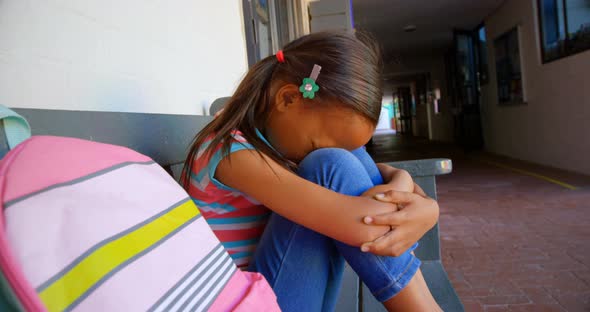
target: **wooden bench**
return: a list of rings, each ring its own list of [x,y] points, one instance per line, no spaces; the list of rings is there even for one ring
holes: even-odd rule
[[[13,109],[27,119],[32,128],[33,135],[47,135],[66,136],[125,146],[151,157],[175,177],[179,176],[189,144],[196,133],[210,121],[213,117],[205,116],[104,112],[27,109]],[[416,254],[423,262],[422,271],[429,287],[437,301],[445,311],[465,311],[447,276],[441,262],[438,228],[438,224],[421,239]],[[346,269],[341,292],[336,311],[379,311],[384,310],[350,268]],[[392,165],[406,170],[411,173],[415,180],[429,196],[436,198],[435,176],[451,172],[451,161],[447,159],[426,159],[391,163]],[[0,150],[6,149],[5,143],[0,132]]]

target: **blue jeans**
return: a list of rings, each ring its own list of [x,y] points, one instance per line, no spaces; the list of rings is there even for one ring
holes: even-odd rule
[[[249,270],[259,272],[264,275],[277,295],[279,305],[283,311],[333,311],[339,292],[345,259],[380,302],[391,298],[405,287],[419,268],[421,262],[411,252],[417,244],[398,257],[387,257],[361,252],[359,247],[353,247],[318,233],[273,213],[253,257]],[[299,175],[308,180],[342,194],[357,196],[373,186],[384,183],[375,164],[363,147],[352,152],[335,148],[318,149],[310,154],[299,164]]]

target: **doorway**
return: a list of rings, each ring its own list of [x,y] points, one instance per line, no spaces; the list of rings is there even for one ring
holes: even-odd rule
[[[455,125],[454,129],[456,141],[466,150],[475,150],[480,149],[484,146],[481,123],[479,93],[479,78],[478,49],[476,43],[477,37],[477,32],[473,31],[468,31],[454,30],[454,48],[453,63],[454,78],[452,82],[456,91],[452,94],[455,105],[453,112]]]
[[[398,131],[401,134],[412,134],[412,107],[413,103],[412,100],[411,87],[399,87],[397,91],[398,93],[399,106]]]

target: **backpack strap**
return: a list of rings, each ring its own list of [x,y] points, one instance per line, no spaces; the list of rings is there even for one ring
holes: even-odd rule
[[[0,272],[0,311],[25,311],[20,301],[12,289],[12,288],[4,276],[3,272]]]
[[[31,130],[27,120],[7,107],[0,105],[0,158],[2,158],[8,151],[16,146],[23,141],[27,139],[31,136]]]

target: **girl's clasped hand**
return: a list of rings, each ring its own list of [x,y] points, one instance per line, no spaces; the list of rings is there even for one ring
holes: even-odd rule
[[[377,215],[367,216],[362,220],[367,224],[382,225],[390,226],[391,230],[384,235],[371,242],[364,243],[361,247],[362,251],[385,256],[399,256],[416,242],[431,228],[436,224],[439,214],[438,202],[428,197],[416,183],[414,186],[415,192],[411,193],[387,189],[387,185],[377,186],[366,191],[363,195],[384,202],[390,203],[396,208],[391,212]],[[385,188],[383,192],[380,191]]]

